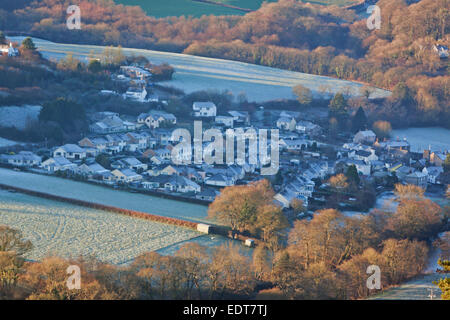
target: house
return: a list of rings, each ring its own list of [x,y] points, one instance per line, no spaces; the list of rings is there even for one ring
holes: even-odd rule
[[[41,157],[38,156],[32,152],[28,151],[21,151],[17,154],[9,155],[0,155],[0,162],[15,166],[22,167],[28,167],[39,166],[41,163]]]
[[[364,130],[366,131],[360,131],[354,135],[353,142],[356,143],[361,143],[372,144],[374,143],[376,139],[376,135],[373,131],[369,130]]]
[[[129,138],[126,148],[129,151],[134,152],[137,150],[143,150],[147,148],[147,136],[136,132],[129,132],[125,135]]]
[[[321,127],[309,121],[308,121],[301,120],[296,123],[295,130],[300,133],[314,136],[320,134],[321,130]]]
[[[208,201],[212,202],[216,199],[215,198],[221,193],[211,188],[205,188],[205,189],[196,195],[196,198],[200,200]]]
[[[399,180],[404,181],[407,175],[408,175],[414,172],[416,170],[410,166],[402,165],[401,166],[394,170]]]
[[[438,178],[440,174],[444,171],[442,167],[438,166],[431,166],[429,167],[424,167],[422,171],[422,173],[423,173],[427,175],[428,183],[435,184],[439,184],[439,180]]]
[[[92,120],[95,121],[101,121],[107,118],[112,118],[119,117],[119,113],[108,111],[101,111],[99,112],[95,112],[91,117]]]
[[[186,193],[191,192],[198,193],[201,191],[201,187],[195,182],[183,176],[180,176],[172,175],[164,185],[164,187],[166,190],[178,192],[182,193]]]
[[[142,68],[134,66],[121,66],[120,69],[121,73],[131,78],[136,78],[141,80],[145,80],[151,78],[152,76],[151,72]]]
[[[142,180],[142,176],[130,169],[116,169],[111,172],[114,176],[116,181],[122,183],[127,183],[136,182]]]
[[[130,129],[130,123],[124,121],[117,116],[113,116],[111,117],[107,117],[105,118],[101,121],[96,122],[89,127],[91,132],[98,134],[106,134],[122,132],[131,129],[133,129],[133,123]]]
[[[150,161],[152,164],[157,165],[161,165],[164,161],[163,159],[158,156],[151,156]]]
[[[275,202],[277,203],[284,208],[289,208],[294,200],[295,199],[300,200],[303,202],[304,206],[308,206],[308,199],[305,197],[301,195],[297,195],[293,192],[287,190],[276,194],[274,197]]]
[[[157,128],[152,132],[156,140],[156,143],[162,146],[165,146],[169,144],[172,140],[172,134],[173,130],[172,129],[162,128]]]
[[[385,150],[391,153],[393,152],[397,152],[404,155],[407,154],[410,150],[410,145],[405,139],[402,140],[388,141],[381,142],[375,141],[374,146]]]
[[[348,166],[355,165],[356,168],[359,174],[367,176],[370,176],[371,172],[371,167],[370,163],[365,163],[364,161],[360,160],[347,159],[344,163]]]
[[[13,47],[12,42],[10,42],[9,45],[0,45],[0,53],[5,54],[6,54],[10,57],[20,56],[18,55],[20,54],[18,49]]]
[[[447,154],[439,152],[432,152],[430,155],[430,163],[431,163],[436,166],[443,166],[444,163],[447,156]]]
[[[285,117],[297,119],[300,117],[300,112],[292,111],[288,111],[284,110],[280,112],[279,117]]]
[[[147,125],[148,127],[153,129],[155,128],[159,128],[162,124],[166,124],[175,125],[177,120],[175,116],[175,115],[168,113],[160,111],[153,110],[148,113],[143,113],[138,116],[137,121],[138,123]]]
[[[181,168],[173,165],[168,165],[163,169],[158,172],[162,175],[181,175],[183,171]]]
[[[233,128],[234,121],[234,117],[230,116],[216,116],[215,121],[218,124],[220,124],[224,126],[224,127]]]
[[[150,190],[154,189],[158,189],[160,185],[157,181],[142,181],[141,184],[142,188]]]
[[[277,120],[276,124],[277,128],[278,128],[281,130],[291,131],[295,130],[296,126],[296,121],[294,118],[288,117],[281,117]]]
[[[169,192],[189,193],[188,192],[198,193],[201,191],[201,187],[196,183],[182,176],[172,175],[160,175],[158,176],[151,177],[151,179],[142,183],[143,187],[149,189],[160,189]]]
[[[404,179],[405,183],[409,184],[413,184],[421,187],[425,189],[427,187],[427,183],[428,179],[427,174],[419,171],[415,171],[407,175]]]
[[[221,173],[217,174],[205,179],[205,184],[213,186],[222,187],[231,186],[235,184],[236,180],[232,177],[227,176]]]
[[[112,172],[108,170],[105,172],[103,172],[99,174],[99,176],[104,183],[111,185],[115,183],[115,176],[111,173]]]
[[[107,147],[109,144],[108,140],[102,137],[96,137],[90,138],[86,137],[84,138],[78,142],[79,146],[85,148],[94,148],[101,152],[105,151]]]
[[[314,162],[310,164],[310,168],[302,173],[302,176],[310,180],[318,178],[323,179],[327,176],[325,175],[331,174],[330,168],[327,161],[322,161],[320,162],[314,163]]]
[[[86,157],[86,150],[74,144],[66,144],[62,146],[55,149],[53,153],[53,157],[59,157],[57,156],[63,157],[69,159],[78,160],[85,159]]]
[[[139,172],[139,171],[143,171],[147,170],[148,166],[148,165],[143,163],[134,157],[129,157],[119,160],[119,161],[123,163],[126,168],[132,169]]]
[[[285,190],[287,190],[294,193],[296,196],[300,195],[306,197],[306,198],[311,197],[314,191],[315,183],[312,181],[304,177],[300,176],[296,176],[291,182],[286,185]]]
[[[242,125],[249,125],[250,123],[250,117],[248,112],[244,111],[240,111],[233,110],[228,112],[228,113],[232,118],[233,116],[233,121]]]
[[[293,140],[287,139],[282,139],[279,144],[281,149],[285,149],[288,151],[297,151],[304,150],[308,147],[308,143],[306,140],[298,139]]]
[[[447,46],[438,44],[436,44],[433,46],[433,50],[438,54],[441,59],[444,59],[449,57],[449,50]]]
[[[75,171],[79,174],[88,176],[91,175],[102,175],[110,171],[106,169],[99,164],[95,162],[94,163],[88,164],[84,163],[79,166],[78,167]]]
[[[141,155],[145,158],[150,158],[157,157],[163,161],[171,160],[171,150],[170,150],[167,148],[160,148],[155,150],[149,149],[147,150]]]
[[[375,150],[371,149],[369,150],[371,151],[361,150],[353,150],[348,153],[348,157],[351,159],[364,161],[364,162],[368,164],[369,163],[372,161],[374,161],[378,160],[378,156],[375,154]]]
[[[125,135],[115,134],[110,134],[103,137],[107,140],[108,143],[106,152],[110,154],[114,154],[122,152],[126,146],[128,141],[131,139]]]
[[[123,94],[123,98],[133,100],[139,102],[145,102],[145,99],[147,95],[147,91],[144,85],[142,88],[136,87],[132,87],[128,88],[126,92]]]
[[[60,156],[55,156],[57,157],[50,158],[46,160],[41,163],[41,168],[42,168],[52,173],[58,171],[74,171],[77,167],[77,165],[71,162],[65,158]]]
[[[197,117],[216,117],[217,113],[217,109],[216,105],[212,102],[194,102],[193,104],[193,108],[194,116]]]

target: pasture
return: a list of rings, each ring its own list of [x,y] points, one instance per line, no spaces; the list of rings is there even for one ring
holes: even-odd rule
[[[115,0],[116,3],[120,4],[136,6],[141,6],[142,8],[148,15],[156,17],[179,16],[190,16],[199,17],[203,15],[242,15],[247,13],[243,11],[218,5],[211,4],[188,0]],[[218,3],[234,6],[242,8],[256,10],[260,7],[264,0],[213,0]],[[316,4],[327,5],[335,4],[341,6],[348,5],[356,2],[356,0],[314,0],[312,1],[303,1]],[[276,0],[265,0],[268,2],[276,2]]]

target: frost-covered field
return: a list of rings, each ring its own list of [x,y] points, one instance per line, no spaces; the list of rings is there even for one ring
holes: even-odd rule
[[[20,143],[10,140],[0,137],[0,147],[5,147],[12,146]]]
[[[54,177],[16,171],[0,168],[0,182],[8,185],[20,187],[51,194],[66,197],[108,205],[160,215],[188,220],[196,222],[207,222],[207,207],[200,205],[179,201],[171,200],[153,196],[116,190],[100,186]]]
[[[309,88],[317,95],[320,91],[320,86],[327,86],[332,94],[350,87],[353,94],[359,95],[358,89],[363,85],[354,82],[290,71],[233,61],[180,54],[138,49],[125,48],[122,52],[127,55],[141,55],[145,56],[154,63],[168,63],[174,67],[176,71],[173,81],[166,82],[169,85],[181,89],[188,93],[193,91],[209,89],[230,90],[235,96],[244,91],[250,101],[263,101],[287,98],[294,98],[291,88],[299,83]],[[70,53],[79,58],[84,60],[92,54],[99,55],[105,48],[101,46],[64,44],[55,43],[33,38],[34,42],[45,57],[59,59]],[[388,96],[390,92],[377,88],[372,97]],[[22,41],[24,37],[10,37],[16,41]]]
[[[26,257],[32,260],[39,260],[50,255],[57,255],[66,258],[91,255],[96,257],[105,262],[116,264],[127,263],[143,252],[158,250],[199,236],[199,233],[189,229],[121,215],[103,211],[91,209],[34,197],[18,193],[12,193],[0,189],[0,223],[21,230],[26,238],[33,242],[34,248]]]
[[[425,127],[423,128],[413,128],[401,129],[393,130],[391,135],[392,137],[401,139],[406,138],[411,145],[411,150],[416,151],[422,151],[430,146],[432,151],[441,151],[450,150],[450,130],[445,128],[437,127]]]
[[[38,106],[25,105],[23,106],[8,106],[0,107],[0,126],[5,126],[9,127],[13,126],[19,129],[24,129],[26,125],[28,120],[37,120],[40,111],[42,107]]]

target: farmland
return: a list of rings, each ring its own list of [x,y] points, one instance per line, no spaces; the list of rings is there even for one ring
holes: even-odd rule
[[[199,17],[203,15],[241,15],[247,12],[235,9],[216,5],[198,2],[190,0],[115,0],[116,3],[127,5],[140,6],[148,15],[157,17],[178,16],[190,16]],[[265,0],[212,0],[216,2],[241,8],[256,10],[259,8],[264,1]],[[315,1],[307,1],[315,4],[330,5],[334,4],[339,5],[348,5],[357,1],[351,0],[317,0]],[[266,2],[276,2],[276,0],[266,0]]]
[[[19,187],[24,187],[31,190],[42,192],[58,196],[65,197],[128,209],[169,217],[177,218],[197,222],[210,222],[207,218],[207,207],[205,206],[160,198],[158,197],[116,190],[111,189],[95,185],[54,177],[22,172],[18,172],[0,168],[0,180],[3,184]]]
[[[31,240],[34,245],[33,250],[25,257],[31,260],[39,260],[50,255],[55,255],[67,258],[81,256],[94,256],[102,261],[115,264],[127,263],[143,252],[158,250],[200,236],[198,232],[188,229],[102,211],[90,209],[16,193],[0,190],[0,223],[21,230],[25,238]]]
[[[321,95],[321,87],[326,88],[326,92],[333,94],[340,91],[346,92],[348,88],[349,94],[359,95],[359,89],[363,85],[355,82],[291,71],[234,61],[194,56],[190,55],[139,49],[124,48],[123,53],[128,56],[135,55],[143,55],[155,64],[167,63],[174,67],[176,71],[172,81],[163,82],[163,84],[180,89],[189,94],[194,91],[211,89],[220,91],[229,90],[236,96],[244,92],[249,100],[259,102],[280,99],[295,99],[291,88],[299,84],[306,86],[317,95]],[[44,57],[51,59],[61,59],[70,53],[85,62],[89,56],[100,56],[105,47],[101,46],[87,45],[64,44],[56,43],[34,38],[34,42]],[[390,91],[376,89],[371,97],[384,97],[390,95]],[[24,37],[9,37],[15,41],[21,42]]]
[[[0,126],[13,126],[19,129],[23,129],[26,127],[28,120],[37,120],[41,107],[42,106],[33,106],[26,105],[22,106],[0,106]]]

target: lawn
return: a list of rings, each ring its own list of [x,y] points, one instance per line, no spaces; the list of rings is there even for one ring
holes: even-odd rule
[[[203,15],[243,15],[245,12],[238,10],[210,4],[202,3],[190,0],[115,0],[116,3],[124,4],[126,5],[141,6],[148,15],[157,17],[176,16],[183,16],[181,15],[199,17]],[[213,0],[213,1],[238,7],[256,10],[260,7],[264,0]],[[356,2],[356,0],[318,0],[306,1],[303,2],[308,2],[326,5],[334,4],[341,5],[347,5]],[[266,0],[268,2],[276,2],[276,0]]]

